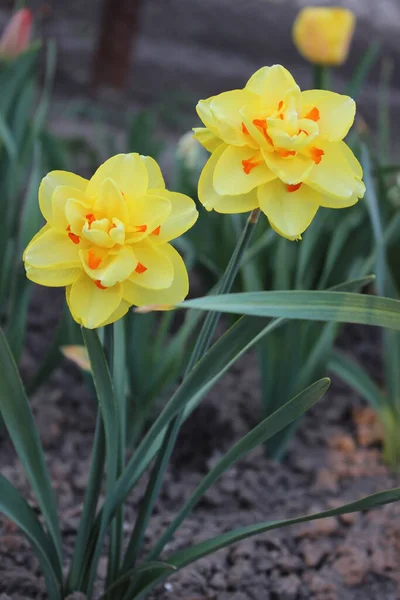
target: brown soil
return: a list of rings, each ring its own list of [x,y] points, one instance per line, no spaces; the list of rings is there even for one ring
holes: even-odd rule
[[[397,566],[400,558],[400,504],[394,504],[363,514],[350,515],[276,531],[256,537],[208,557],[181,571],[148,597],[152,600],[195,600],[199,599],[238,600],[394,600],[400,597],[399,579]],[[179,531],[165,554],[235,527],[264,520],[288,517],[325,509],[398,484],[382,464],[376,424],[359,399],[334,382],[328,395],[304,418],[285,464],[280,465],[266,459],[261,450],[255,452],[226,474],[209,492]],[[146,539],[148,548],[220,454],[257,422],[259,414],[257,358],[251,353],[237,364],[214,389],[184,426]],[[76,368],[66,361],[33,399],[32,403],[58,499],[67,564],[72,552],[87,477],[95,415],[94,401]],[[44,584],[36,560],[12,523],[0,516],[0,595],[1,600],[45,598]],[[60,296],[41,291],[34,303],[26,353],[22,367],[24,376],[28,376],[46,344],[46,336],[54,322],[48,307],[62,300]],[[5,431],[0,434],[0,470],[35,504]],[[372,361],[377,348],[371,330],[350,329],[344,341],[355,347],[359,355]],[[137,503],[143,491],[143,483],[135,492],[127,510],[126,533],[132,531]],[[98,580],[104,579],[106,559],[101,560]]]

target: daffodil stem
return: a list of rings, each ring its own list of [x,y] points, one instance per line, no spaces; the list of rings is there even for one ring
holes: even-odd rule
[[[254,231],[259,218],[260,212],[258,208],[251,212],[226,269],[215,294],[219,295],[229,293],[239,270],[243,256],[247,248]],[[213,312],[209,312],[206,317],[186,369],[186,374],[188,374],[205,353],[209,346],[219,320],[221,313]]]
[[[66,589],[67,594],[71,593],[75,590],[80,590],[83,583],[83,574],[82,566],[84,563],[85,553],[90,536],[90,532],[95,520],[96,510],[101,488],[104,471],[105,459],[105,445],[104,428],[99,408],[93,445],[91,465],[89,477],[86,490],[83,511],[80,522],[72,561]]]
[[[122,321],[121,321],[105,327],[105,350],[111,374],[118,409],[119,421],[119,438],[118,443],[117,478],[123,470],[126,440],[126,412],[124,386],[124,379],[125,365],[123,361],[125,354],[125,348],[124,329]],[[114,519],[111,524],[108,569],[106,587],[107,588],[114,582],[120,567],[122,549],[124,512],[122,506],[117,512]]]
[[[144,534],[144,526],[152,511],[164,473],[169,461],[182,421],[182,415],[178,415],[171,423],[166,434],[155,465],[153,469],[140,513],[140,518],[129,544],[125,558],[123,571],[131,567],[135,560]],[[259,217],[260,211],[257,209],[252,211],[248,219],[217,290],[218,294],[229,293],[241,264],[242,259],[253,233]],[[184,377],[186,377],[208,349],[220,315],[216,313],[208,313],[186,369]]]
[[[167,466],[177,438],[183,418],[182,412],[172,420],[165,435],[162,446],[159,451],[139,512],[133,533],[128,545],[120,575],[125,573],[134,566],[143,538],[144,534],[162,483],[164,473]],[[247,248],[254,231],[260,215],[259,208],[251,212],[223,276],[217,288],[217,294],[224,294],[230,291],[241,264],[243,256]],[[184,374],[184,379],[207,351],[220,316],[219,313],[210,312],[205,319],[196,344]],[[131,588],[124,584],[119,591],[127,593],[123,598],[128,597]],[[161,547],[157,554],[163,550]]]
[[[329,90],[330,86],[330,75],[329,68],[324,65],[314,64],[314,89]]]

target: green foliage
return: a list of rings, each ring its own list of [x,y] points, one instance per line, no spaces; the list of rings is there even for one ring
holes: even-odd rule
[[[0,238],[0,310],[6,324],[5,333],[0,332],[0,412],[39,506],[41,520],[7,479],[0,476],[0,511],[15,522],[31,545],[42,567],[49,600],[62,600],[77,590],[92,599],[100,558],[107,550],[108,570],[102,600],[132,600],[140,598],[170,574],[230,544],[276,528],[375,507],[400,500],[400,488],[382,492],[321,513],[255,524],[222,534],[159,560],[160,555],[209,488],[238,461],[263,443],[271,456],[281,458],[300,418],[324,395],[331,381],[322,375],[328,367],[367,399],[382,421],[386,437],[385,456],[394,467],[400,464],[400,447],[397,436],[400,414],[400,305],[394,273],[400,239],[400,217],[396,212],[400,195],[390,178],[400,170],[384,161],[390,154],[388,108],[390,65],[383,68],[379,114],[379,157],[371,156],[369,136],[353,136],[353,146],[362,159],[368,192],[365,201],[343,212],[321,209],[300,244],[287,241],[271,231],[265,217],[255,210],[250,216],[209,214],[199,205],[200,216],[197,226],[177,243],[189,266],[196,265],[210,294],[183,302],[177,310],[161,314],[133,312],[103,331],[80,330],[65,310],[37,373],[28,384],[28,392],[35,392],[61,360],[60,346],[79,343],[82,335],[89,359],[98,408],[89,479],[69,573],[65,576],[57,507],[35,422],[16,365],[22,353],[31,288],[20,263],[21,252],[43,221],[37,205],[37,188],[45,171],[60,168],[81,157],[91,171],[102,151],[79,136],[62,141],[45,129],[56,60],[54,44],[49,44],[46,55],[45,81],[40,94],[38,82],[38,46],[0,68],[0,204],[8,233]],[[234,444],[207,473],[147,555],[143,555],[144,540],[181,425],[233,364],[251,348],[258,348],[264,414],[260,423]],[[186,96],[176,95],[153,110],[142,110],[124,120],[126,134],[120,141],[108,131],[101,130],[102,144],[114,153],[121,150],[159,157],[165,147],[159,132],[159,122],[183,125],[180,108],[185,106]],[[380,388],[354,359],[333,350],[341,323],[356,323],[382,327],[385,391]],[[174,188],[197,199],[197,182],[207,156],[187,135],[180,142],[176,156]],[[137,483],[148,473],[147,484],[127,547],[123,543],[124,506]],[[380,50],[371,45],[349,85],[350,94],[359,95]],[[74,108],[94,121],[104,119],[105,112],[91,105]],[[376,282],[370,271],[375,270],[378,296],[357,293],[365,286]],[[230,326],[214,341],[214,335],[221,312]],[[318,69],[318,86],[323,86],[326,70]]]

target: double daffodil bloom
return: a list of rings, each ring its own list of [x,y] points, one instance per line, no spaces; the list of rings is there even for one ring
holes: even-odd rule
[[[355,28],[356,18],[352,11],[344,8],[334,7],[305,7],[298,14],[293,27],[293,40],[300,53],[308,60],[313,63],[328,66],[340,66],[347,58]]]
[[[206,209],[224,213],[238,213],[250,211],[258,207],[263,211],[276,231],[288,239],[299,239],[310,224],[319,207],[342,208],[352,206],[365,192],[361,166],[348,146],[342,141],[353,123],[355,114],[355,102],[349,97],[326,91],[313,90],[301,92],[291,74],[282,66],[263,67],[251,77],[244,89],[229,91],[199,102],[196,109],[206,128],[195,128],[195,137],[212,154],[205,166],[199,181],[199,198]]]
[[[39,284],[52,287],[66,287],[67,301],[73,317],[79,324],[92,329],[114,322],[123,316],[131,306],[154,305],[168,307],[182,301],[188,293],[188,276],[182,257],[168,242],[182,234],[194,224],[198,215],[194,202],[185,195],[167,191],[160,169],[154,159],[136,154],[118,154],[102,164],[89,181],[70,172],[52,171],[43,179],[39,189],[39,202],[41,211],[47,223],[31,241],[25,251],[23,257],[28,278]]]

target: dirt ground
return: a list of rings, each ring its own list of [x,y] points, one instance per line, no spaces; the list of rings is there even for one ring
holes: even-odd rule
[[[367,513],[334,518],[264,534],[218,552],[181,571],[149,596],[150,600],[301,600],[394,600],[400,597],[398,567],[400,556],[400,504],[394,504]],[[335,380],[329,393],[304,419],[285,462],[280,465],[266,459],[262,450],[256,451],[230,471],[210,490],[191,516],[181,527],[165,554],[238,526],[269,519],[283,518],[325,509],[399,484],[399,478],[391,475],[382,463],[377,431],[369,409]],[[183,427],[146,539],[146,546],[150,546],[216,459],[259,419],[258,377],[256,356],[250,353],[235,366],[213,390]],[[31,400],[58,500],[67,566],[72,551],[87,478],[95,417],[94,401],[75,366],[66,362]],[[0,591],[2,600],[45,598],[42,576],[27,544],[10,521],[0,517]],[[22,370],[25,377],[30,376],[55,321],[55,314],[49,314],[48,305],[57,306],[63,298],[54,291],[40,290],[36,297],[29,327],[28,349],[23,359]],[[350,327],[342,340],[346,347],[352,346],[363,361],[377,372],[377,331]],[[0,471],[34,502],[4,430],[0,435]],[[144,489],[142,483],[130,499],[126,521],[126,535],[132,530],[138,501]],[[106,561],[104,557],[100,563],[99,582],[105,577]]]

